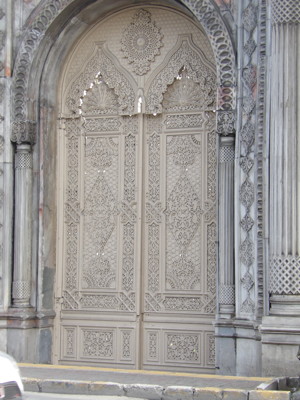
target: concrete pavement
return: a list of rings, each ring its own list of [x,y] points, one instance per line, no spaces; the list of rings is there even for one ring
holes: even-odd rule
[[[290,400],[291,392],[278,390],[277,380],[272,378],[227,376],[155,371],[127,370],[88,367],[27,364],[19,364],[23,381],[26,391],[50,393],[95,395],[104,396],[124,396],[142,399],[157,400],[272,400]]]

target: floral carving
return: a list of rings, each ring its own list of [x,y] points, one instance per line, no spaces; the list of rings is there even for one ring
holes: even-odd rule
[[[111,266],[108,260],[101,256],[97,256],[90,261],[86,266],[85,270],[83,272],[83,288],[109,288],[114,287],[115,279],[115,273],[111,270]]]
[[[236,129],[235,125],[236,123],[236,117],[234,112],[230,111],[218,111],[217,114],[217,133],[225,136],[234,134]]]
[[[81,109],[83,114],[93,114],[91,115],[100,114],[118,114],[118,100],[113,90],[108,87],[106,83],[102,80],[100,75],[95,81],[90,89],[87,90],[85,95],[83,95]]]
[[[192,362],[196,362],[200,360],[199,347],[200,349],[199,339],[199,335],[178,334],[174,335],[168,334],[167,337],[167,359],[180,362],[187,361]]]
[[[171,129],[190,128],[197,127],[201,128],[204,125],[205,121],[203,115],[199,114],[177,114],[175,115],[167,115],[164,121],[164,123],[167,129]]]
[[[182,174],[176,183],[168,199],[166,212],[168,229],[171,231],[177,243],[182,251],[186,250],[188,246],[195,234],[199,226],[201,219],[202,210],[199,199],[191,183],[186,175]]]
[[[198,288],[201,280],[201,275],[199,269],[196,271],[196,267],[192,261],[188,259],[186,255],[182,255],[175,260],[172,265],[169,272],[167,272],[167,278],[168,288],[175,289],[181,289],[179,290],[189,289],[189,290]]]
[[[254,245],[252,241],[248,238],[247,237],[241,245],[240,247],[241,259],[241,260],[244,265],[248,267],[253,263],[254,259]]]
[[[165,68],[157,75],[151,84],[148,91],[146,103],[146,112],[155,114],[162,112],[162,103],[164,98],[164,94],[167,92],[168,86],[174,83],[175,88],[167,95],[165,102],[167,108],[173,103],[177,104],[176,111],[178,108],[178,90],[184,94],[183,101],[190,104],[195,94],[195,84],[198,84],[198,89],[204,97],[201,101],[201,108],[207,108],[212,105],[215,99],[216,83],[215,69],[194,44],[190,35],[181,35],[179,39],[173,54],[170,57]],[[183,79],[183,83],[179,83],[175,85],[178,76]],[[193,92],[189,94],[187,89],[193,85]],[[187,104],[183,104],[184,110],[188,109]],[[176,94],[172,96],[174,90]],[[179,104],[181,110],[182,104]]]
[[[88,61],[80,74],[71,85],[67,95],[66,104],[69,110],[73,113],[77,113],[81,112],[81,102],[83,102],[84,112],[90,109],[102,114],[107,108],[115,110],[118,102],[118,111],[120,115],[130,115],[134,113],[134,109],[135,95],[132,86],[128,80],[116,65],[117,61],[113,62],[114,58],[110,52],[104,48],[103,44],[99,44],[95,49],[94,53]],[[100,104],[100,109],[95,108],[95,102]],[[87,94],[87,100],[85,101],[84,97],[85,90]],[[107,89],[113,89],[117,99],[114,96],[113,92]],[[90,90],[91,84],[94,89]]]
[[[162,45],[162,35],[159,28],[156,27],[155,23],[151,21],[151,15],[148,11],[141,9],[134,14],[133,20],[128,27],[124,30],[121,41],[121,49],[131,65],[134,71],[138,75],[144,75],[150,70],[150,64],[160,52],[159,50]]]
[[[168,89],[164,96],[162,105],[165,112],[172,112],[197,111],[208,108],[213,106],[215,102],[215,93],[212,89],[214,88],[208,86],[205,88],[198,83],[194,82],[188,74],[185,67],[177,77],[172,85]]]
[[[87,357],[91,357],[99,359],[112,359],[113,357],[114,336],[113,331],[105,330],[97,330],[83,329],[83,356]]]

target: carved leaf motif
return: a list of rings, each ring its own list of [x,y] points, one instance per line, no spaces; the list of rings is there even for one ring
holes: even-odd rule
[[[228,112],[219,111],[217,114],[217,133],[226,136],[235,133],[235,126],[236,120],[235,113],[231,111],[230,112],[226,111]]]
[[[128,59],[129,63],[132,64],[133,69],[137,75],[144,75],[150,70],[150,64],[160,52],[159,50],[162,46],[162,35],[159,28],[156,27],[155,23],[151,21],[151,15],[148,11],[141,9],[134,15],[133,20],[129,26],[124,30],[121,41],[121,49],[124,53],[124,57]]]
[[[248,174],[249,172],[252,168],[254,164],[254,162],[251,158],[247,157],[241,157],[240,161],[240,165],[242,169],[245,174]]]
[[[200,110],[209,106],[209,102],[213,103],[215,96],[211,96],[210,91],[203,91],[199,83],[194,82],[188,75],[185,69],[177,78],[174,82],[168,89],[164,96],[163,103],[162,102],[163,109],[167,112],[178,112],[187,111]]]
[[[103,48],[103,44],[95,49],[95,53],[93,55],[88,61],[80,75],[73,82],[67,94],[66,105],[71,112],[78,114],[80,109],[80,103],[84,95],[84,92],[90,89],[91,85],[95,83],[100,75],[105,82],[108,88],[113,89],[118,99],[119,110],[118,110],[121,115],[130,115],[134,113],[134,109],[135,95],[132,87],[127,78],[119,70],[112,60],[112,56],[109,51]]]
[[[97,80],[91,89],[89,89],[83,97],[81,108],[83,114],[93,114],[91,115],[100,114],[98,115],[110,113],[113,114],[118,114],[118,104],[117,97],[112,89],[111,89],[102,81]]]
[[[247,214],[241,221],[240,224],[244,230],[244,231],[249,232],[252,228],[254,224],[254,222],[252,218]]]
[[[202,108],[207,107],[214,103],[216,90],[216,78],[213,66],[198,52],[196,47],[193,43],[191,37],[183,35],[179,40],[178,48],[170,58],[166,66],[155,78],[151,84],[148,93],[146,107],[148,113],[160,113],[162,110],[162,105],[164,93],[166,93],[169,85],[173,84],[178,76],[180,76],[184,70],[191,81],[199,85],[199,89],[204,99],[202,102]]]
[[[241,245],[240,247],[241,259],[241,260],[244,265],[248,267],[253,263],[254,259],[254,245],[252,241],[248,238],[247,237]]]
[[[254,186],[252,182],[247,178],[242,185],[240,191],[240,198],[241,202],[246,208],[250,208],[254,201]]]

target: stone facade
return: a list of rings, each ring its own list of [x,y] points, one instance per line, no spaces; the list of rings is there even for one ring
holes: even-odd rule
[[[211,237],[216,246],[207,241],[208,285],[206,296],[216,293],[216,302],[209,311],[215,318],[207,329],[204,350],[208,347],[206,363],[213,372],[231,375],[292,375],[298,373],[299,365],[296,357],[300,339],[299,186],[298,167],[299,99],[299,81],[300,5],[298,0],[180,0],[133,1],[127,0],[44,0],[18,1],[0,0],[0,328],[0,349],[12,354],[17,360],[42,363],[62,362],[57,345],[61,310],[76,310],[82,303],[96,300],[75,289],[63,295],[59,272],[63,249],[59,226],[62,220],[75,221],[83,213],[76,198],[68,202],[67,218],[58,204],[64,201],[60,187],[59,173],[64,157],[69,157],[62,144],[73,146],[72,137],[80,136],[82,129],[78,120],[87,114],[93,93],[88,91],[86,75],[80,75],[69,84],[66,94],[61,94],[69,60],[78,43],[101,21],[125,10],[133,10],[120,44],[120,62],[97,37],[98,54],[85,67],[96,77],[92,86],[104,79],[106,96],[114,94],[108,114],[120,117],[101,119],[106,131],[131,130],[134,138],[134,124],[126,126],[126,118],[141,114],[148,116],[148,136],[154,140],[161,135],[159,117],[171,109],[162,98],[173,81],[171,68],[178,68],[178,79],[184,81],[185,73],[206,91],[209,79],[214,80],[212,97],[205,107],[214,118],[204,117],[212,122],[216,148],[208,143],[208,165],[216,165],[212,180],[216,185],[216,203],[208,202],[202,211],[209,221],[216,221]],[[178,43],[177,60],[168,53],[151,84],[147,85],[146,75],[164,52],[164,37],[157,23],[151,19],[150,6],[171,10],[197,25],[208,45],[206,67],[200,68],[202,57],[190,56],[195,48],[191,36],[181,34],[181,39],[191,50],[184,52]],[[189,321],[190,332],[177,335],[166,332],[168,353],[176,362],[185,349],[194,347],[187,364],[197,355],[196,344],[201,336],[192,334],[193,321]],[[123,236],[129,235],[130,223],[134,226],[135,218],[128,206],[134,197],[118,211],[111,203],[107,207],[115,219],[121,212],[123,220]],[[169,279],[174,290],[188,289],[180,261],[175,265],[177,281]],[[145,312],[159,306],[167,313],[169,299],[157,292]],[[199,216],[194,216],[189,223],[189,237],[178,241],[187,257],[187,243],[194,234]],[[60,340],[66,340],[66,350],[76,342],[70,325]],[[119,319],[126,304],[132,304],[132,294],[124,299],[118,294]],[[125,349],[130,346],[129,325],[119,333]],[[103,342],[103,333],[86,330],[82,333],[97,342]],[[76,232],[72,230],[67,244],[74,259]],[[159,218],[157,201],[155,207],[150,209],[152,228]],[[172,228],[170,209],[174,206],[171,199],[164,213],[168,226]],[[97,277],[100,287],[109,274],[103,266],[102,275]],[[198,126],[200,108],[188,123]],[[153,327],[147,331],[151,345],[157,333]],[[183,123],[179,115],[168,118],[171,124]],[[65,173],[72,174],[78,153],[73,153],[73,163]],[[158,252],[154,244],[149,255],[154,263]],[[146,39],[150,43],[147,53],[140,53]],[[127,62],[129,71],[137,77],[135,82],[123,67]],[[99,122],[87,119],[92,131]],[[132,288],[128,280],[124,285],[127,295]],[[77,188],[72,181],[67,190],[76,192]],[[136,34],[138,51],[131,46]],[[109,234],[99,232],[99,240]],[[128,240],[127,249],[135,245]],[[183,129],[191,128],[186,121]],[[94,282],[89,270],[89,282]],[[157,115],[156,123],[149,121]],[[153,359],[156,351],[152,345]],[[90,288],[95,284],[84,284]]]

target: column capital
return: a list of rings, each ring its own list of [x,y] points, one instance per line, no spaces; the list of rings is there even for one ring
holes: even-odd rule
[[[35,121],[27,120],[17,120],[12,123],[11,141],[17,143],[17,144],[26,143],[34,144],[36,139],[36,123]]]
[[[235,146],[234,148],[235,143],[235,139],[236,138],[227,136],[228,137],[221,136],[220,139],[219,161],[221,163],[233,163],[235,158]]]
[[[299,0],[271,0],[272,14],[272,25],[289,23],[298,24],[300,23],[300,5]]]
[[[31,145],[27,143],[23,143],[17,145],[15,156],[15,169],[32,169],[32,165],[33,161],[32,160]]]
[[[223,136],[234,135],[236,131],[236,115],[235,111],[231,110],[225,111],[218,110],[217,113],[217,133],[221,136]]]

